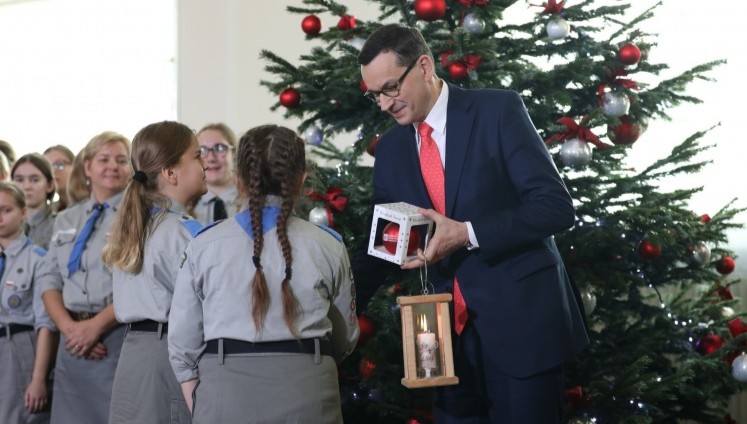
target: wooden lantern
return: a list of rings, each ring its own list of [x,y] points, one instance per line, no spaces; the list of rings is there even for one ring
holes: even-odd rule
[[[402,340],[405,370],[405,376],[401,381],[403,385],[409,388],[415,388],[450,385],[458,384],[459,380],[454,373],[453,357],[449,308],[449,303],[452,299],[452,295],[448,293],[442,294],[428,294],[416,296],[402,296],[397,298],[397,302],[400,306],[402,326]]]

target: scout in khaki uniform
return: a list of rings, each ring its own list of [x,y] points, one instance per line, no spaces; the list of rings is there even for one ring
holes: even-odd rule
[[[172,366],[193,413],[193,423],[239,422],[246,423],[304,422],[315,423],[340,423],[342,418],[335,360],[340,360],[353,350],[358,337],[354,290],[348,256],[339,236],[291,215],[293,205],[302,188],[305,172],[304,142],[290,129],[267,124],[251,130],[242,137],[237,153],[239,187],[249,200],[248,206],[233,218],[220,222],[197,236],[188,246],[176,282],[169,323],[169,353]]]
[[[167,345],[168,319],[176,274],[179,268],[179,259],[187,244],[203,226],[186,214],[186,204],[206,191],[204,168],[197,139],[191,129],[179,123],[166,121],[149,125],[138,132],[133,140],[132,164],[136,171],[126,190],[103,255],[105,262],[113,271],[114,310],[117,321],[127,324],[128,328],[114,380],[109,424],[191,423],[191,417],[179,385],[169,365]]]
[[[234,151],[236,147],[236,138],[233,131],[226,125],[222,123],[213,123],[203,127],[197,134],[201,154],[205,164],[205,172],[208,191],[197,200],[194,205],[193,214],[198,221],[205,225],[234,216],[240,208],[238,197],[238,192],[233,176]]]
[[[22,223],[26,212],[24,194],[14,183],[0,182],[0,280],[0,366],[2,370],[0,381],[0,423],[45,423],[49,421],[48,405],[50,392],[47,383],[51,367],[56,340],[56,329],[44,309],[38,284],[35,284],[46,251],[32,243],[23,233]]]
[[[52,206],[52,202],[55,192],[55,184],[51,166],[45,157],[37,153],[31,153],[23,156],[14,163],[11,173],[12,180],[18,184],[25,194],[27,212],[25,233],[33,243],[47,249],[52,233],[52,229],[56,213]]]
[[[44,269],[39,281],[43,291],[42,297],[47,311],[61,333],[54,376],[54,392],[51,422],[64,424],[107,423],[113,380],[126,328],[118,324],[114,316],[112,301],[112,278],[101,257],[107,234],[122,199],[122,191],[132,175],[129,163],[130,143],[125,137],[112,132],[105,132],[93,138],[81,153],[84,171],[91,189],[91,197],[64,210],[56,217],[49,251],[44,262]]]

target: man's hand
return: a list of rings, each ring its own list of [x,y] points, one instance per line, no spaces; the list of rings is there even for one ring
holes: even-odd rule
[[[429,239],[427,249],[424,253],[422,249],[417,250],[416,257],[404,263],[401,267],[403,269],[411,269],[418,268],[426,264],[433,264],[450,255],[457,250],[466,246],[469,242],[469,236],[467,224],[453,220],[442,215],[432,209],[420,209],[418,212],[435,223],[436,229],[434,235]]]

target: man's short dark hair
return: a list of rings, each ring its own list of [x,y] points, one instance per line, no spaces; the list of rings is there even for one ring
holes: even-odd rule
[[[369,36],[361,50],[358,56],[358,63],[365,66],[381,53],[392,52],[396,55],[398,64],[402,66],[407,66],[419,57],[423,55],[427,55],[433,60],[431,51],[421,33],[417,29],[408,27],[398,24],[389,24],[380,27]]]

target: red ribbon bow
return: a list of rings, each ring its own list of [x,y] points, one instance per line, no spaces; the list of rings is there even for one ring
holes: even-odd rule
[[[458,1],[458,3],[462,4],[468,8],[474,6],[474,5],[483,6],[488,4],[488,0],[456,0]]]
[[[456,61],[464,64],[469,70],[473,70],[477,68],[481,62],[481,56],[472,54],[466,54],[463,60]],[[448,59],[453,54],[453,50],[448,50],[441,53],[440,58],[442,67],[447,68],[451,63],[456,62]]]
[[[343,211],[347,205],[348,198],[342,195],[342,188],[330,187],[325,194],[314,191],[307,192],[307,197],[313,201],[324,201],[329,224],[329,227],[333,227],[334,222],[333,219],[332,207],[338,211]]]
[[[584,141],[590,142],[601,150],[605,150],[610,147],[602,143],[598,136],[592,133],[590,129],[579,125],[572,119],[568,117],[562,117],[557,120],[557,122],[565,125],[567,129],[566,132],[552,136],[546,140],[546,145],[556,141],[565,140],[576,137]]]
[[[728,322],[728,328],[731,334],[735,338],[741,334],[747,332],[747,326],[739,318],[735,318]]]
[[[598,97],[600,107],[603,103],[603,98],[606,86],[613,87],[613,86],[622,87],[634,90],[640,90],[635,81],[627,78],[620,78],[628,75],[627,71],[623,69],[616,69],[609,72],[606,79],[606,83],[601,84],[598,88]]]
[[[564,6],[564,1],[557,2],[556,0],[549,0],[548,3],[540,4],[531,4],[531,6],[544,7],[544,9],[542,13],[547,14],[554,13],[559,14],[563,10]]]

